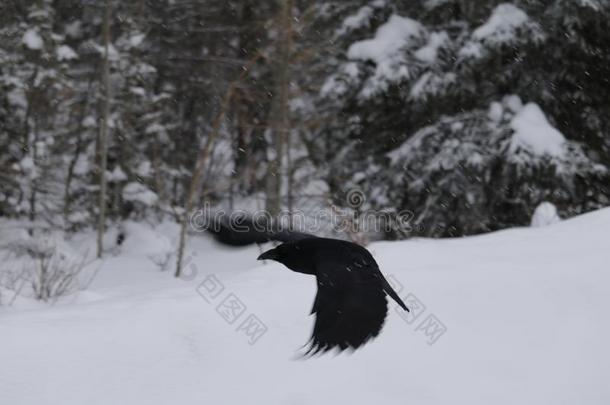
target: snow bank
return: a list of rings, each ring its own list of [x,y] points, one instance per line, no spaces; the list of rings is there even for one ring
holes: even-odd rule
[[[125,235],[125,239],[122,248],[125,253],[131,255],[140,255],[147,256],[158,253],[161,254],[172,251],[172,243],[169,237],[160,232],[156,231],[147,225],[131,221],[124,222],[123,228]]]
[[[146,257],[129,251],[106,260],[89,292],[93,294],[74,304],[26,310],[2,308],[0,391],[3,403],[14,405],[55,404],[243,404],[402,404],[555,404],[559,403],[610,404],[610,353],[607,348],[610,337],[610,286],[608,236],[610,208],[541,228],[514,229],[481,236],[446,240],[413,239],[408,241],[375,243],[369,247],[382,269],[414,310],[408,317],[391,303],[387,321],[379,337],[352,355],[327,356],[296,362],[292,354],[307,341],[314,320],[308,316],[315,293],[315,282],[311,277],[291,272],[279,265],[257,263],[258,248],[226,249],[207,238],[192,238],[186,255],[199,277],[177,281],[167,272],[159,272]],[[267,328],[253,344],[241,325],[253,313]],[[227,297],[236,297],[244,308],[239,318],[224,320],[221,309]],[[222,289],[216,298],[196,292],[204,278],[213,274]],[[442,334],[428,326],[436,318],[445,328]],[[159,230],[174,242],[178,229]],[[151,243],[146,236],[133,243]],[[149,232],[134,228],[130,232]]]
[[[531,225],[533,227],[541,227],[551,225],[557,223],[561,221],[556,208],[552,203],[548,202],[541,202],[535,210],[532,216]]]

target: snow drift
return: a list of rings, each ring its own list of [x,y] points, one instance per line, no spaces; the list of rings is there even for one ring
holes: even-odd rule
[[[144,242],[154,249],[154,234],[173,235],[176,228],[154,230],[133,227],[122,253],[105,261],[91,290],[74,301],[40,309],[2,308],[0,397],[5,404],[241,404],[371,404],[450,404],[546,404],[569,403],[604,404],[610,402],[610,356],[608,352],[610,303],[609,248],[610,208],[540,228],[514,229],[476,237],[447,240],[414,239],[409,241],[376,243],[369,247],[383,270],[413,307],[417,318],[401,318],[392,303],[385,328],[378,338],[353,355],[326,356],[306,361],[293,360],[293,355],[309,336],[312,320],[308,315],[315,292],[314,279],[291,272],[275,264],[260,265],[254,260],[260,251],[255,247],[238,250],[225,249],[206,238],[193,239],[187,256],[188,270],[186,280],[174,280],[168,272],[160,272],[146,257],[150,249],[135,249]],[[255,339],[250,338],[241,325],[253,315],[266,329]],[[221,304],[232,296],[242,305],[239,318],[227,318]],[[439,329],[432,330],[426,323],[433,316]]]

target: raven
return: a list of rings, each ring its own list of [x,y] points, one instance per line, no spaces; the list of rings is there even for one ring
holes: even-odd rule
[[[409,310],[381,273],[377,264],[368,250],[361,246],[347,241],[326,238],[311,237],[285,243],[260,255],[257,260],[273,260],[281,263],[293,271],[316,276],[317,282],[317,292],[311,313],[316,315],[314,327],[305,356],[323,353],[335,348],[340,352],[346,349],[355,350],[379,334],[387,314],[386,294],[393,298],[405,311]]]

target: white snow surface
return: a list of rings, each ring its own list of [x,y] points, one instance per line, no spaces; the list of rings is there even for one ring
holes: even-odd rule
[[[177,226],[130,225],[120,252],[107,254],[90,289],[50,306],[37,304],[0,307],[2,326],[0,333],[0,397],[4,405],[60,404],[64,405],[127,404],[372,404],[610,404],[610,350],[610,268],[610,208],[541,228],[513,229],[480,236],[445,240],[412,239],[407,241],[375,243],[369,246],[384,273],[404,286],[399,295],[414,294],[426,307],[411,325],[401,318],[393,302],[381,335],[356,353],[324,356],[303,361],[294,359],[294,353],[308,339],[314,318],[308,316],[316,289],[313,277],[291,272],[278,264],[256,262],[259,248],[228,249],[203,236],[191,237],[187,251],[189,280],[175,280],[169,271],[161,272],[148,257],[177,240]],[[247,307],[241,317],[229,325],[215,309],[232,292]],[[254,314],[267,326],[267,332],[251,346],[239,326],[248,314]],[[446,331],[432,346],[418,325],[432,313],[446,326]],[[196,291],[197,285],[212,274],[225,288],[207,303]]]
[[[558,214],[557,209],[554,204],[546,201],[539,204],[536,208],[532,216],[531,225],[533,227],[539,227],[551,225],[560,221],[562,221]]]
[[[511,140],[511,149],[514,151],[520,149],[525,149],[536,155],[541,156],[546,155],[554,157],[563,157],[565,150],[565,146],[566,140],[563,134],[550,124],[540,107],[534,103],[528,103],[519,110],[510,123],[511,127],[515,131]]]

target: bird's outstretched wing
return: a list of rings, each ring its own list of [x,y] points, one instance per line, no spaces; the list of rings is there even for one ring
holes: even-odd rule
[[[322,249],[317,252],[325,260],[317,260],[316,274],[318,290],[311,313],[316,316],[313,332],[305,356],[327,351],[336,348],[340,351],[347,349],[356,349],[378,335],[381,330],[387,315],[387,305],[386,294],[390,295],[405,311],[409,310],[386,280],[374,259],[366,249],[343,242],[334,242],[326,251]]]
[[[312,311],[316,317],[314,328],[309,347],[305,355],[311,355],[336,348],[340,351],[347,349],[356,349],[378,335],[384,323],[387,313],[387,303],[385,289],[386,282],[373,259],[366,254],[350,249],[333,256],[340,259],[324,262],[316,271],[318,289]]]
[[[383,325],[387,312],[387,301],[380,284],[371,280],[372,282],[356,283],[342,287],[336,287],[318,284],[318,290],[313,310],[316,316],[314,328],[309,347],[305,355],[313,355],[319,352],[325,352],[335,348],[341,351],[349,348],[356,349],[378,335]]]

